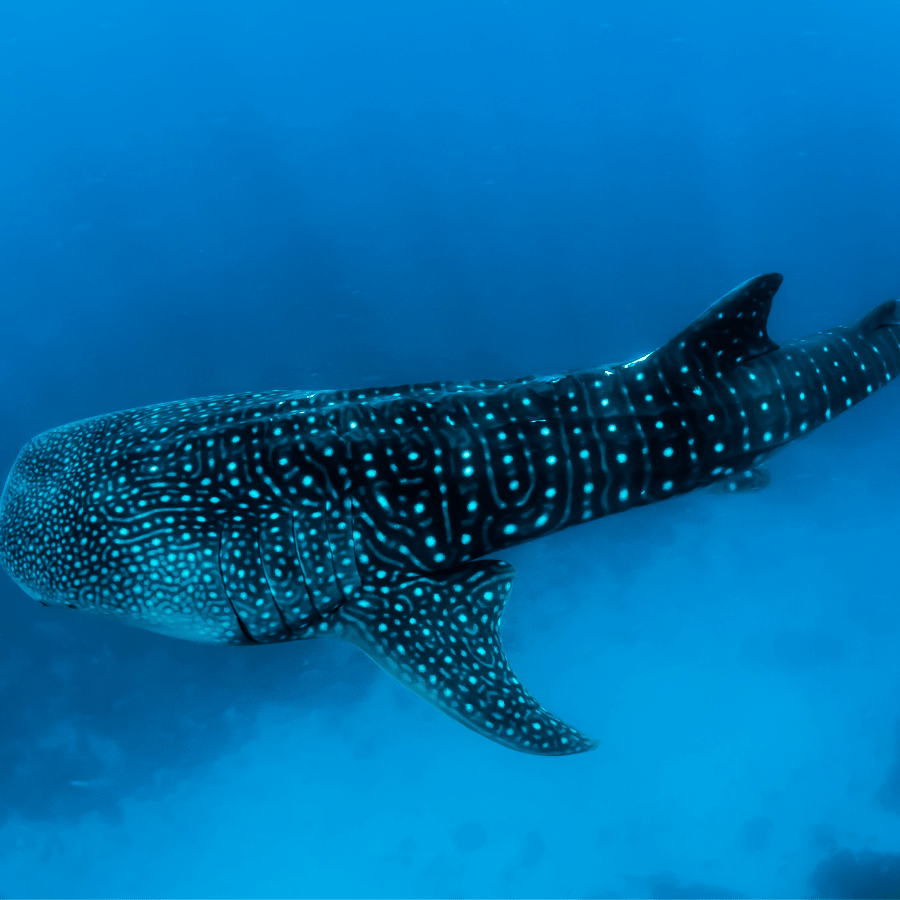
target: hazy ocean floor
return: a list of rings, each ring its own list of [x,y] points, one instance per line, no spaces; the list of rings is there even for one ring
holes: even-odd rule
[[[521,677],[546,705],[603,741],[598,751],[571,759],[542,759],[512,753],[467,732],[376,671],[357,702],[311,709],[278,704],[261,707],[245,741],[193,774],[151,773],[139,796],[121,796],[118,814],[87,815],[71,823],[10,820],[0,833],[0,892],[5,895],[312,896],[686,896],[704,889],[722,895],[809,896],[809,875],[836,849],[900,851],[900,792],[898,732],[900,675],[898,668],[894,521],[900,489],[888,466],[889,433],[848,448],[854,422],[847,416],[831,439],[812,439],[774,459],[772,487],[758,494],[725,497],[703,493],[568,532],[509,554],[519,573],[504,621],[505,642]],[[339,667],[354,653],[335,643],[327,652]],[[272,652],[305,653],[302,643]]]

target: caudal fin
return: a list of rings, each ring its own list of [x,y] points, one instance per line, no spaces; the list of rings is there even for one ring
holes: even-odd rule
[[[500,643],[499,622],[515,572],[510,564],[488,560],[433,574],[412,574],[385,594],[375,587],[364,588],[342,608],[343,637],[359,646],[382,667],[434,705],[473,730],[512,749],[539,755],[568,755],[594,749],[597,743],[545,710],[521,685],[509,665]]]

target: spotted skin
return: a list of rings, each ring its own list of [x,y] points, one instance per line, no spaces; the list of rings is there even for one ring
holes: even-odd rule
[[[206,642],[266,643],[330,635],[352,641],[417,693],[474,730],[515,749],[547,756],[590,750],[596,743],[543,709],[518,682],[503,653],[497,629],[514,574],[511,565],[482,557],[562,528],[713,484],[725,490],[753,490],[768,482],[762,463],[772,452],[857,403],[900,373],[900,324],[897,301],[886,302],[854,325],[777,347],[765,329],[779,274],[753,278],[724,297],[661,349],[633,362],[547,378],[502,382],[440,383],[346,392],[272,392],[207,398],[141,408],[73,423],[38,436],[21,451],[0,500],[0,560],[15,580],[40,602],[91,611],[170,635]]]

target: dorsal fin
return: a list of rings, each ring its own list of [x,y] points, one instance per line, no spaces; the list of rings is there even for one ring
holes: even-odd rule
[[[544,709],[524,688],[513,673],[500,644],[499,623],[515,571],[510,564],[488,559],[433,574],[412,573],[399,579],[386,594],[374,586],[365,586],[341,608],[341,624],[334,633],[356,644],[376,662],[429,702],[475,731],[512,749],[539,755],[568,755],[592,749],[597,743]]]
[[[768,337],[767,322],[773,298],[784,279],[777,272],[753,277],[739,285],[712,305],[690,325],[652,356],[666,358],[674,354],[677,358],[695,361],[703,365],[712,363],[719,369],[725,369],[747,360],[778,349],[778,345]]]
[[[900,324],[900,300],[890,300],[881,304],[863,317],[853,326],[852,330],[863,335],[869,335],[878,329]]]

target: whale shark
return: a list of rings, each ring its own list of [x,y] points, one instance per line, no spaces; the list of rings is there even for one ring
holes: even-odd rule
[[[542,755],[568,755],[592,749],[596,742],[543,708],[516,678],[500,643],[499,623],[515,574],[511,564],[486,556],[564,528],[710,486],[727,491],[755,490],[767,484],[766,461],[774,452],[860,402],[900,373],[900,301],[884,302],[855,323],[780,346],[768,336],[767,318],[782,276],[766,273],[737,286],[661,348],[633,361],[554,376],[337,391],[266,391],[172,402],[93,417],[47,431],[31,440],[19,453],[0,497],[0,562],[16,582],[40,603],[91,612],[175,637],[214,643],[261,644],[329,636],[348,640],[418,694],[474,731],[512,749]]]

